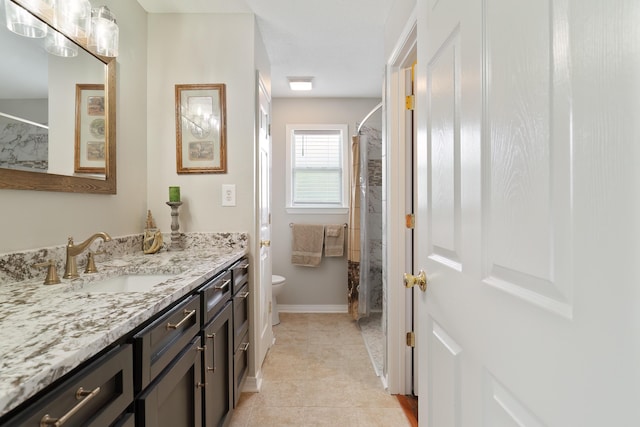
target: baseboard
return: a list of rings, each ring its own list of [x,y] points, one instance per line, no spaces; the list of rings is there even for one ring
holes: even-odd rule
[[[257,376],[254,377],[250,376],[247,377],[244,384],[242,388],[242,392],[260,392],[262,384],[262,371],[261,369]]]
[[[278,311],[281,313],[348,313],[348,305],[294,305],[278,304]]]

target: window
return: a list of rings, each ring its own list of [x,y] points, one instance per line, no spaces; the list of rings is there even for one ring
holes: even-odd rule
[[[348,205],[348,164],[349,152],[347,148],[347,125],[287,125],[287,208],[290,213],[319,211],[329,214],[332,209],[336,213],[346,213]]]

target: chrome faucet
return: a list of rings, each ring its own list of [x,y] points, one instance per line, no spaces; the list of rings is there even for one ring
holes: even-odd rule
[[[73,237],[68,237],[68,243],[66,247],[66,259],[65,272],[63,276],[66,279],[79,277],[77,270],[76,256],[81,254],[95,239],[100,238],[105,242],[110,241],[111,237],[105,232],[100,232],[93,235],[83,242],[74,246]]]

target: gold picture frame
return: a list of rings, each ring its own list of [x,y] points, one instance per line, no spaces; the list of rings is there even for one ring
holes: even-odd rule
[[[105,174],[106,156],[106,146],[105,97],[104,84],[76,84],[76,111],[74,159],[74,173]]]
[[[175,86],[176,122],[176,148],[177,174],[226,173],[226,89],[225,84],[183,84]]]

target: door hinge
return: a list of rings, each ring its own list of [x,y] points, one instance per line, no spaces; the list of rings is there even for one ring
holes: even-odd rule
[[[406,333],[406,345],[409,347],[415,347],[415,333],[412,331]]]
[[[413,95],[407,95],[406,98],[406,110],[410,110],[413,111],[415,107],[415,96]]]
[[[405,218],[406,220],[406,228],[409,229],[414,229],[415,227],[415,214],[411,213],[413,214],[407,214]]]

